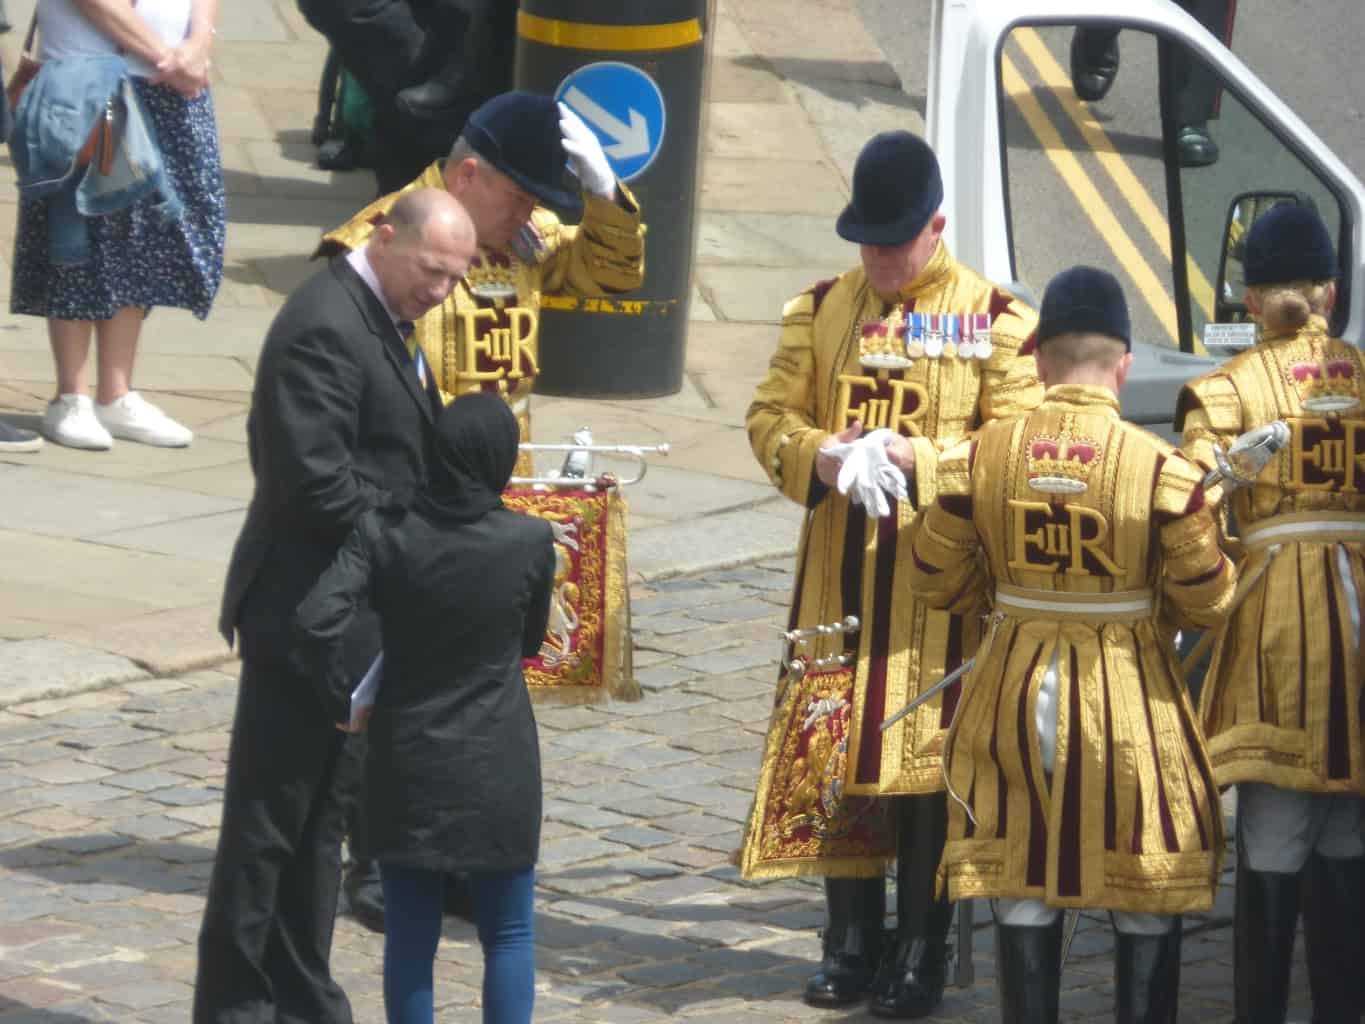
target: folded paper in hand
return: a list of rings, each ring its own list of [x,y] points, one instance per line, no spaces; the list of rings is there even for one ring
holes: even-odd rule
[[[882,428],[873,431],[852,442],[834,445],[824,450],[826,454],[840,459],[842,463],[837,479],[838,490],[856,503],[864,506],[869,515],[879,518],[889,515],[890,510],[889,496],[903,502],[909,497],[904,472],[889,459],[886,446],[896,435],[890,429]]]
[[[350,715],[351,721],[355,721],[360,711],[374,705],[381,676],[384,657],[382,650],[377,656],[351,695],[350,708]]]

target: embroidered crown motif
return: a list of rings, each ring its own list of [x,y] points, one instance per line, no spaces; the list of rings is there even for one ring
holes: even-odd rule
[[[1360,403],[1360,383],[1354,362],[1348,358],[1332,358],[1321,361],[1306,360],[1292,364],[1285,373],[1287,382],[1298,393],[1302,406],[1308,411],[1326,413],[1341,412],[1357,408]]]
[[[885,318],[867,321],[861,324],[859,342],[859,361],[862,366],[871,369],[904,369],[913,363],[906,353],[903,335],[905,321],[901,306],[896,306]]]
[[[502,254],[480,252],[470,264],[464,278],[470,291],[476,298],[498,302],[515,299],[517,295],[514,267],[510,259]]]
[[[1033,490],[1049,494],[1073,495],[1087,490],[1089,476],[1097,464],[1102,451],[1098,443],[1086,438],[1073,438],[1063,433],[1058,435],[1037,435],[1029,440],[1026,452],[1028,475],[1028,486]]]

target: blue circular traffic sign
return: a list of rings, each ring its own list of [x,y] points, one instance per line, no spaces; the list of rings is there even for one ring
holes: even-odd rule
[[[619,62],[597,62],[578,69],[565,77],[555,92],[555,99],[575,111],[599,138],[612,169],[620,180],[629,182],[647,169],[658,154],[665,135],[666,109],[662,93],[652,77],[635,66]]]

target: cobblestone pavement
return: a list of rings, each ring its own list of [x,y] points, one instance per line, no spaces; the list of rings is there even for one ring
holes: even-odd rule
[[[674,1017],[739,1024],[755,1021],[863,1020],[863,1012],[821,1013],[804,1007],[796,996],[817,952],[823,902],[816,881],[744,885],[728,862],[746,815],[768,713],[779,625],[791,582],[786,564],[767,564],[637,588],[634,604],[638,676],[649,692],[639,704],[539,709],[547,800],[539,890],[537,1020],[631,1024]],[[197,929],[219,821],[220,790],[235,688],[235,665],[170,678],[141,680],[66,699],[24,704],[0,713],[0,1024],[105,1022],[177,1024],[188,1021]],[[1181,1020],[1227,1020],[1231,1014],[1230,886],[1225,885],[1214,916],[1186,922]],[[1098,918],[1083,921],[1065,974],[1064,1019],[1112,1019],[1108,924]],[[439,953],[437,1001],[442,1022],[477,1021],[482,956],[470,927],[451,920]],[[381,1021],[381,939],[344,917],[336,931],[334,965],[361,1022]],[[948,992],[938,1020],[996,1020],[987,912],[978,909],[975,986]]]

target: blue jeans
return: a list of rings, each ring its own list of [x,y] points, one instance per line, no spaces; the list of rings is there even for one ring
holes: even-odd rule
[[[469,881],[480,943],[484,952],[483,1024],[531,1024],[535,981],[534,927],[534,867],[511,871],[470,872]],[[445,873],[380,862],[385,905],[384,998],[388,1024],[433,1024],[433,964],[441,932],[446,880]]]

